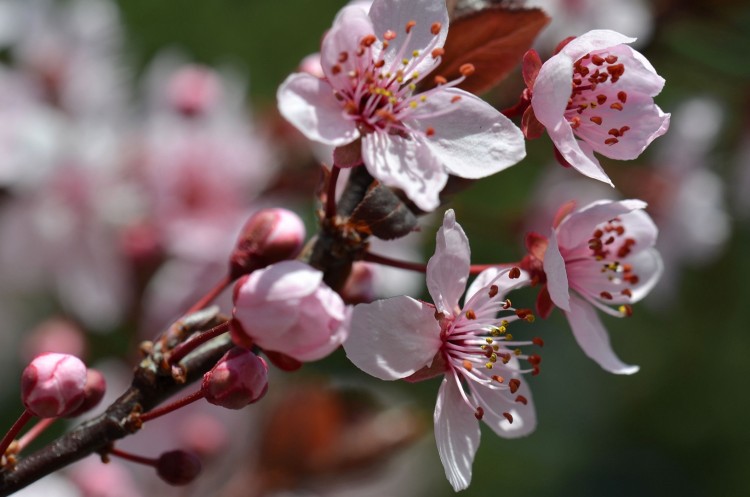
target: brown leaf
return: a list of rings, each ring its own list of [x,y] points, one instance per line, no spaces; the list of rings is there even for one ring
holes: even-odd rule
[[[469,63],[475,66],[476,71],[458,86],[463,89],[478,94],[486,91],[500,82],[521,62],[523,55],[531,46],[537,35],[550,19],[541,9],[524,9],[512,10],[499,7],[492,7],[460,18],[451,24],[441,64],[436,72],[450,81],[461,76],[460,67],[464,64]],[[426,78],[427,85],[433,85],[432,78]]]

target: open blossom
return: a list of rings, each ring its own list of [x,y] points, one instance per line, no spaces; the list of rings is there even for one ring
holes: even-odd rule
[[[325,80],[305,72],[290,75],[277,91],[280,112],[309,139],[326,145],[339,147],[361,139],[362,160],[370,173],[386,185],[399,188],[421,209],[432,210],[439,204],[438,195],[450,174],[466,178],[480,178],[493,174],[518,162],[526,155],[522,134],[507,118],[476,96],[454,87],[474,70],[470,65],[464,66],[462,77],[421,93],[415,93],[416,87],[439,63],[448,30],[448,17],[444,0],[375,0],[368,13],[360,5],[350,5],[341,10],[322,43],[321,62]]]
[[[626,45],[636,40],[611,30],[594,30],[572,40],[538,69],[537,75],[533,69],[527,83],[532,91],[531,104],[535,118],[544,126],[563,160],[586,176],[611,184],[610,180],[595,157],[594,151],[612,159],[631,160],[639,156],[652,141],[668,130],[670,115],[663,112],[652,100],[664,87],[664,79],[658,75],[652,65],[638,52]]]
[[[643,210],[647,204],[638,200],[597,201],[571,213],[572,203],[563,206],[548,240],[538,235],[530,235],[530,252],[522,264],[539,283],[546,283],[537,302],[540,313],[544,316],[551,312],[553,304],[564,311],[578,344],[586,354],[606,370],[618,374],[631,374],[638,371],[638,366],[624,364],[612,350],[607,332],[597,315],[596,308],[619,318],[632,314],[631,304],[640,300],[654,287],[662,272],[662,259],[654,247],[658,231],[652,220]]]
[[[443,374],[434,415],[437,446],[448,479],[455,490],[465,489],[471,481],[472,462],[479,444],[480,428],[477,420],[482,420],[501,437],[518,437],[534,431],[536,421],[531,395],[520,373],[538,371],[539,355],[523,355],[518,347],[541,342],[537,339],[519,342],[506,332],[510,323],[522,319],[532,320],[528,310],[514,310],[506,299],[508,292],[529,282],[518,269],[489,269],[479,275],[468,289],[463,309],[458,305],[470,272],[470,254],[468,240],[450,209],[438,233],[436,250],[427,267],[427,285],[435,305],[404,296],[357,305],[353,311],[351,335],[344,345],[348,357],[358,368],[385,381],[406,378],[416,380]],[[519,359],[528,361],[532,367],[525,371],[520,368]]]

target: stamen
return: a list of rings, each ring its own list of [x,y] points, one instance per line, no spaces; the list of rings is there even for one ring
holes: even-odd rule
[[[520,380],[516,378],[512,378],[508,383],[510,390],[512,394],[515,394],[521,384]]]
[[[532,343],[540,347],[542,347],[544,346],[544,342],[542,338],[538,337],[534,337],[532,340]]]
[[[459,71],[463,76],[469,76],[475,72],[475,68],[473,64],[467,63],[460,66]]]
[[[518,395],[515,400],[518,403],[520,403],[527,406],[528,402],[527,398],[522,395]]]
[[[436,48],[432,50],[431,54],[433,58],[437,58],[442,56],[443,54],[444,56],[445,50],[442,48]]]
[[[405,27],[405,31],[408,35],[410,33],[414,26],[416,26],[416,21],[412,20],[411,20],[407,22]]]
[[[489,290],[488,294],[490,298],[493,298],[498,294],[499,290],[498,286],[496,285],[491,285],[489,289]]]
[[[383,38],[385,40],[390,41],[396,38],[397,37],[397,33],[391,30],[388,30],[384,33]]]
[[[430,30],[433,35],[437,35],[440,33],[442,26],[440,22],[434,22],[431,26]]]
[[[514,267],[509,271],[508,276],[511,279],[515,279],[520,278],[521,274],[521,270],[517,267]]]
[[[480,406],[479,405],[476,409],[475,414],[476,419],[481,421],[484,415],[484,409]]]
[[[502,414],[508,421],[508,422],[512,424],[513,422],[513,416],[508,412],[503,412]]]

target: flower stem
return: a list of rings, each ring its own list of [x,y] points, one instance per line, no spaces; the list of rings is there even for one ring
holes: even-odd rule
[[[211,289],[193,305],[188,310],[185,314],[189,314],[195,312],[204,308],[223,292],[233,281],[229,273],[228,273]]]
[[[23,412],[19,417],[6,434],[0,442],[0,457],[2,457],[17,435],[20,431],[33,416],[26,408]]]
[[[368,252],[364,254],[363,260],[366,261],[398,268],[420,272],[425,273],[426,271],[426,264],[398,260],[375,254]]]
[[[336,197],[335,199],[337,181],[340,172],[340,168],[334,164],[332,167],[328,180],[328,186],[326,198],[325,215],[326,219],[332,219],[336,214]]]
[[[189,340],[180,344],[172,350],[169,356],[169,364],[176,364],[191,352],[201,345],[214,338],[229,331],[230,321],[226,321],[212,328],[201,333]]]
[[[141,464],[155,467],[158,463],[158,459],[154,458],[150,458],[133,454],[128,452],[123,451],[114,447],[112,447],[108,450],[107,454],[111,455],[133,462]]]
[[[186,406],[204,397],[204,391],[201,389],[185,397],[173,402],[153,409],[145,413],[140,415],[140,421],[145,422],[152,420]]]
[[[45,418],[40,420],[31,428],[18,440],[17,451],[20,452],[34,440],[50,426],[58,418]]]

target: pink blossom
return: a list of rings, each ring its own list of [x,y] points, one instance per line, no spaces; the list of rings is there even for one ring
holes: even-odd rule
[[[25,368],[22,376],[21,389],[23,402],[27,410],[34,415],[43,418],[50,418],[67,415],[76,410],[84,400],[84,391],[87,380],[87,369],[81,360],[72,355],[53,353],[47,353],[37,357]]]
[[[234,289],[234,325],[232,331],[233,339],[240,345],[250,342],[268,351],[280,352],[299,361],[316,361],[332,353],[344,340],[348,334],[350,312],[339,295],[323,282],[323,273],[299,261],[283,261],[252,273],[240,279]]]
[[[664,113],[652,100],[664,87],[664,79],[658,75],[652,65],[638,52],[626,45],[636,40],[610,30],[594,30],[572,40],[538,69],[538,75],[532,75],[527,82],[532,91],[531,104],[535,117],[545,127],[562,159],[584,175],[611,184],[611,180],[603,170],[593,153],[597,152],[612,159],[629,160],[637,158],[653,140],[667,131],[670,115]]]
[[[535,429],[536,420],[530,393],[525,383],[519,380],[521,373],[535,371],[539,362],[539,356],[521,355],[515,348],[538,342],[514,340],[506,331],[509,324],[521,318],[530,319],[527,311],[513,309],[505,298],[508,292],[529,282],[524,275],[510,269],[489,269],[479,275],[469,288],[462,310],[458,300],[464,292],[469,274],[470,254],[468,241],[453,212],[448,210],[438,234],[436,250],[427,267],[427,285],[435,305],[404,296],[357,305],[353,312],[351,334],[344,347],[350,360],[364,372],[385,380],[409,378],[417,381],[440,373],[444,375],[438,396],[434,417],[437,446],[447,477],[454,489],[461,490],[469,485],[473,459],[479,444],[480,428],[477,420],[481,419],[498,435],[511,438],[526,435]],[[518,358],[529,361],[533,367],[526,371],[520,369]],[[498,318],[498,312],[505,310],[507,315]]]
[[[281,113],[309,139],[330,146],[343,146],[361,139],[362,159],[369,172],[386,185],[399,188],[422,210],[433,210],[439,203],[438,194],[445,184],[449,174],[472,179],[488,176],[519,162],[526,154],[522,134],[508,119],[476,96],[454,87],[462,78],[416,95],[416,86],[438,65],[448,30],[448,17],[444,0],[375,0],[368,13],[359,5],[349,5],[340,11],[322,43],[321,62],[325,80],[308,73],[292,74],[279,88],[277,96]]]
[[[240,347],[236,347],[224,355],[214,367],[203,376],[202,390],[205,394],[205,398],[209,403],[230,409],[240,409],[261,399],[266,393],[268,386],[268,368],[266,362],[251,351]]]
[[[638,367],[623,363],[612,350],[607,332],[596,313],[596,309],[617,317],[627,316],[633,312],[629,305],[643,299],[657,282],[662,272],[662,259],[654,247],[658,230],[644,209],[646,204],[638,200],[594,202],[564,217],[552,231],[543,255],[543,269],[546,279],[546,289],[553,304],[564,311],[577,341],[585,353],[607,371],[619,374],[631,374],[638,371]]]

